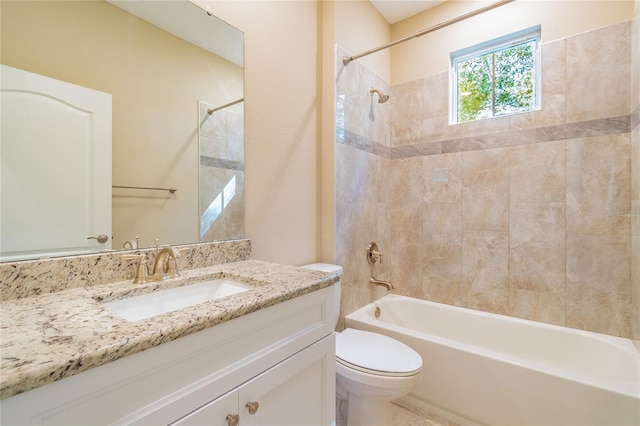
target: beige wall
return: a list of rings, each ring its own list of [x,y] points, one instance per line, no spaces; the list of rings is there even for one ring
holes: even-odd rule
[[[319,10],[315,1],[197,1],[201,5],[243,32],[245,37],[245,127],[246,235],[252,242],[252,258],[294,265],[317,261],[319,256],[318,242],[319,238],[318,161],[318,104],[317,70]]]
[[[204,51],[105,2],[2,2],[2,63],[112,94],[113,102],[113,183],[117,185],[179,188],[174,197],[162,192],[136,191],[115,189],[113,193],[113,248],[120,248],[124,241],[140,236],[141,246],[152,246],[156,237],[163,243],[198,242],[198,140],[197,136],[198,100],[220,105],[242,96],[242,68]],[[123,29],[114,34],[113,28]],[[217,74],[211,79],[212,69]]]
[[[213,2],[201,1],[202,5],[245,33],[246,197],[246,236],[253,242],[253,257],[290,264],[300,264],[317,261],[333,262],[334,167],[333,160],[334,123],[333,62],[334,43],[338,43],[355,53],[389,41],[389,26],[369,2],[360,1],[316,2],[309,1],[299,2],[278,1],[260,2]],[[385,80],[389,80],[389,51],[362,59]],[[317,58],[324,58],[321,64]]]
[[[391,27],[369,1],[337,0],[335,4],[335,42],[350,55],[355,55],[387,43],[391,40]],[[391,52],[388,48],[379,52],[360,58],[358,62],[386,82],[390,82],[390,58]]]
[[[632,52],[631,56],[632,82],[631,98],[632,118],[631,166],[632,170],[632,193],[631,216],[632,252],[631,291],[632,308],[631,323],[631,336],[640,350],[640,0],[635,0],[635,17],[632,29]]]
[[[450,52],[526,28],[540,24],[542,28],[542,41],[547,42],[607,26],[630,20],[633,14],[633,1],[573,1],[519,0],[488,12],[399,45],[391,49],[392,61],[391,66],[392,84],[395,85],[448,70]],[[393,41],[469,12],[492,2],[472,1],[449,1],[427,11],[393,25],[391,35]]]

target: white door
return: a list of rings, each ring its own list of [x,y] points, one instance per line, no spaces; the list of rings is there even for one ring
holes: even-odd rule
[[[0,69],[1,118],[0,125],[0,260],[5,261],[87,253],[111,248],[111,174],[112,96],[105,93],[2,65]],[[104,244],[93,238],[101,234],[109,238]]]

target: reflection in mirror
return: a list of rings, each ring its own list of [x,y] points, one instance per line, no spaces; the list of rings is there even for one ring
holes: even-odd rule
[[[200,136],[199,204],[200,220],[199,235],[200,241],[211,241],[214,237],[226,239],[241,238],[244,234],[243,214],[244,210],[244,131],[242,111],[233,106],[243,102],[242,98],[221,106],[200,103]]]
[[[112,98],[112,171],[106,190],[111,194],[112,219],[110,237],[106,243],[87,238],[104,233],[96,223],[78,232],[77,253],[130,247],[138,241],[141,247],[151,247],[158,238],[161,244],[179,244],[240,238],[244,237],[244,157],[243,102],[206,113],[243,98],[242,33],[186,0],[152,1],[0,1],[1,35],[1,64],[105,94]],[[50,242],[41,240],[43,247],[31,247],[11,256],[0,253],[1,262],[64,254],[48,249]],[[60,170],[89,167],[87,162],[65,157],[66,162],[58,159]],[[35,149],[30,152],[30,157],[14,160],[22,164],[33,160],[46,161],[45,153]],[[3,202],[4,185],[0,194],[0,224],[4,225],[5,213],[13,207]],[[58,226],[53,214],[46,210],[49,201],[41,201],[39,208]],[[21,164],[7,165],[3,155],[2,176]],[[19,234],[26,235],[34,227],[21,223]],[[37,120],[28,124],[42,127],[47,135],[46,121]],[[2,151],[10,138],[5,138],[3,124]],[[174,192],[149,188],[176,188]],[[44,140],[54,147],[53,141]]]

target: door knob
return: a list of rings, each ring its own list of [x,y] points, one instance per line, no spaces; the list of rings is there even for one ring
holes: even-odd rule
[[[239,415],[235,414],[230,414],[226,416],[226,419],[228,426],[238,426],[239,422]]]
[[[95,239],[100,243],[106,243],[109,239],[109,237],[107,235],[103,234],[99,234],[98,236],[94,237],[87,237],[88,241],[90,239]]]
[[[246,403],[246,407],[248,410],[249,414],[253,415],[258,411],[259,407],[259,403],[255,401],[251,401],[251,402]]]

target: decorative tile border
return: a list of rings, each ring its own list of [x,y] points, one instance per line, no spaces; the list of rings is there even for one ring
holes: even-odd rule
[[[369,153],[387,158],[391,158],[391,148],[383,145],[379,143],[367,140],[365,137],[338,127],[336,130],[336,139],[337,143],[343,144],[357,149]]]
[[[627,115],[552,126],[503,132],[493,134],[452,139],[434,142],[426,142],[389,148],[368,140],[361,136],[340,128],[337,129],[337,142],[376,155],[392,159],[396,159],[489,149],[580,138],[628,133],[640,123],[640,108],[636,108],[633,114]]]

